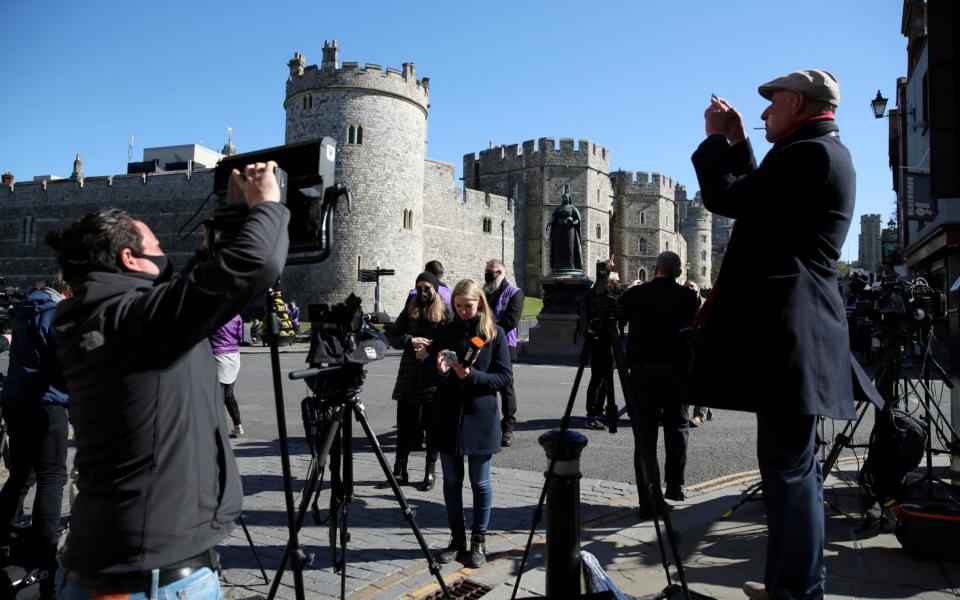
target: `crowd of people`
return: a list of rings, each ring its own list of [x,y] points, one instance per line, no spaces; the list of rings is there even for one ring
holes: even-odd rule
[[[0,337],[0,351],[10,348],[10,367],[0,400],[10,439],[10,476],[0,493],[0,539],[7,534],[34,479],[32,559],[51,572],[56,566],[70,417],[74,432],[77,495],[57,574],[44,580],[40,594],[69,600],[105,596],[220,598],[216,546],[231,532],[244,496],[229,438],[244,434],[235,389],[244,334],[240,311],[269,291],[286,263],[289,212],[281,203],[273,162],[251,164],[231,174],[250,211],[233,244],[213,255],[202,247],[179,273],[146,223],[119,209],[104,209],[46,237],[57,254],[60,274],[34,291],[13,310],[13,334]],[[704,113],[707,137],[692,156],[706,208],[737,220],[716,283],[705,302],[692,282],[681,284],[681,258],[669,250],[657,256],[653,280],[624,289],[611,277],[607,293],[617,307],[620,338],[626,329],[626,356],[633,402],[628,402],[638,483],[650,473],[655,504],[638,507],[643,519],[670,508],[666,501],[683,502],[688,430],[712,419],[711,407],[757,413],[757,449],[770,537],[763,583],[747,582],[743,592],[754,600],[824,596],[822,480],[814,452],[817,417],[852,418],[854,395],[870,394],[870,383],[849,355],[843,305],[832,280],[853,210],[853,168],[834,121],[840,85],[827,71],[802,70],[777,78],[758,89],[771,105],[761,114],[772,149],[758,165],[738,111],[715,96]],[[391,345],[403,351],[392,396],[397,403],[396,479],[409,485],[409,453],[427,452],[421,490],[434,489],[438,459],[451,541],[436,556],[441,563],[462,560],[475,568],[485,563],[494,492],[490,475],[493,455],[512,445],[518,415],[513,373],[524,292],[508,280],[506,264],[494,258],[483,264],[483,283],[467,278],[447,287],[440,261],[431,261],[415,281],[403,310],[387,331]],[[593,349],[593,377],[588,387],[585,427],[602,429],[615,340]],[[461,489],[467,474],[473,498],[469,537]],[[655,448],[660,427],[665,433],[664,491]],[[299,330],[299,308],[294,301],[280,306],[294,330]],[[263,324],[254,321],[249,335],[262,340]],[[779,226],[789,220],[799,224],[786,230]],[[584,327],[595,317],[587,310]]]

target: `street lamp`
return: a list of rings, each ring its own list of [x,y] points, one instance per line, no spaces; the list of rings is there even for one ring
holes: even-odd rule
[[[880,91],[878,90],[875,98],[870,102],[871,106],[874,113],[875,118],[879,119],[884,117],[884,114],[888,100],[882,96]]]

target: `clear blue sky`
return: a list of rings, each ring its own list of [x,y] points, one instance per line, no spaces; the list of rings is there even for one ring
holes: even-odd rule
[[[880,213],[887,221],[895,203],[887,154],[887,122],[873,118],[869,105],[878,88],[889,98],[906,69],[905,39],[900,34],[901,0],[809,0],[799,3],[754,0],[646,2],[491,1],[483,2],[178,2],[158,3],[49,1],[4,3],[0,56],[3,92],[0,96],[0,172],[11,171],[19,181],[41,174],[70,175],[74,154],[81,153],[86,176],[125,173],[128,131],[134,133],[135,160],[141,160],[143,148],[196,142],[219,150],[231,126],[240,152],[283,144],[285,64],[296,50],[305,54],[308,64],[319,64],[324,39],[338,39],[342,60],[396,67],[414,61],[419,77],[431,77],[428,156],[461,165],[463,155],[489,146],[545,137],[588,138],[612,151],[611,169],[665,173],[694,191],[698,186],[688,157],[703,138],[702,113],[713,91],[739,108],[752,128],[766,104],[756,92],[757,85],[798,67],[826,68],[840,79],[842,97],[838,118],[842,138],[852,152],[858,176],[857,210],[842,258],[856,260],[859,214]],[[759,156],[769,148],[760,130],[751,136]]]

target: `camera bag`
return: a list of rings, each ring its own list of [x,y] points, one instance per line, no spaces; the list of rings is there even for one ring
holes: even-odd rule
[[[957,542],[960,537],[960,505],[949,500],[911,499],[896,504],[890,509],[896,521],[896,537],[907,554],[919,558],[942,560],[960,560],[960,546]]]

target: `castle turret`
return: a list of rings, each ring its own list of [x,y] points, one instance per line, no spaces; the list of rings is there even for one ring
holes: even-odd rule
[[[284,275],[285,284],[300,286],[289,294],[301,303],[342,301],[352,291],[362,292],[366,308],[371,305],[373,285],[358,284],[351,275],[358,268],[372,268],[378,263],[384,268],[395,269],[396,275],[381,279],[381,297],[387,312],[395,317],[403,308],[406,295],[423,267],[423,205],[428,99],[428,87],[417,79],[411,62],[401,70],[370,64],[361,67],[355,62],[338,63],[339,49],[335,41],[324,43],[322,64],[306,66],[302,53],[294,54],[286,87],[286,144],[330,137],[337,141],[336,181],[350,189],[354,206],[338,210],[335,227],[339,239],[330,258],[319,267],[299,267],[291,277],[289,268]]]
[[[683,237],[687,242],[688,257],[687,274],[686,279],[694,281],[702,288],[712,288],[711,278],[713,261],[712,244],[712,215],[703,205],[699,191],[692,200],[687,200],[685,189],[682,194],[682,202],[678,196],[679,211],[682,217],[680,231]]]
[[[13,174],[9,172],[4,172],[0,181],[0,185],[7,187],[14,185],[14,179],[15,179]]]
[[[70,179],[76,181],[82,181],[84,177],[83,174],[83,167],[81,158],[79,154],[77,154],[74,161],[73,166],[73,170]]]
[[[339,68],[339,51],[337,41],[333,40],[332,42],[325,41],[322,52],[321,70],[327,71],[330,70],[335,70]]]

